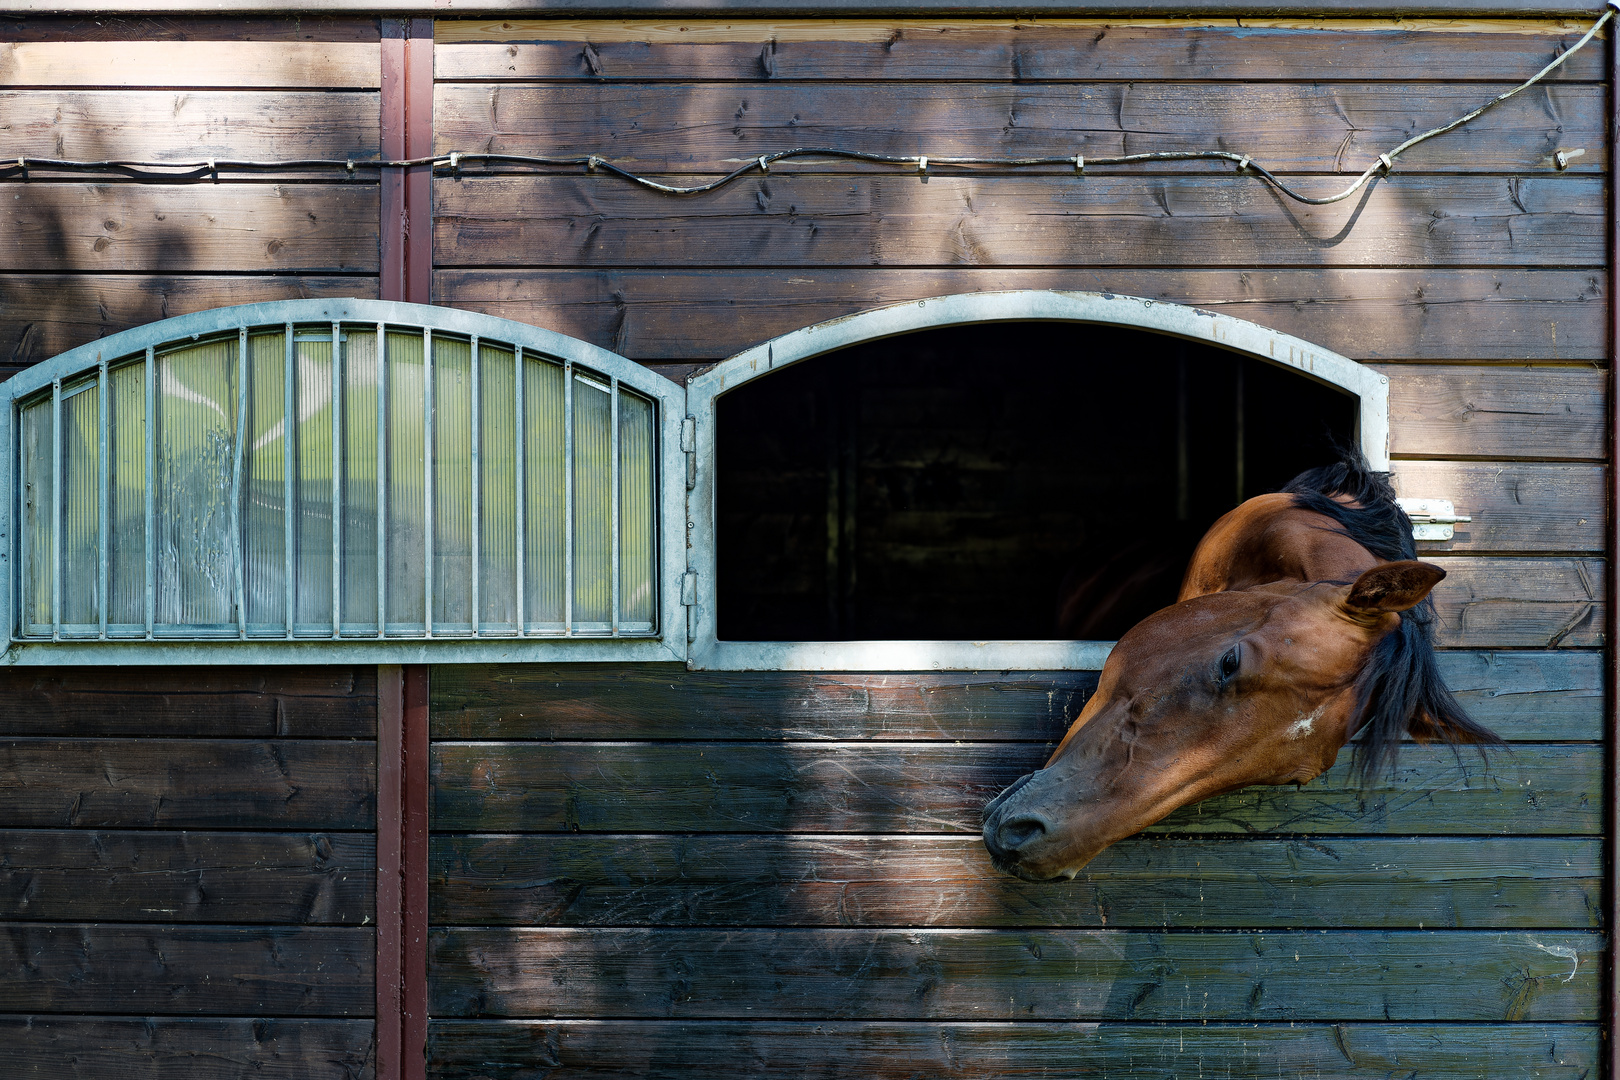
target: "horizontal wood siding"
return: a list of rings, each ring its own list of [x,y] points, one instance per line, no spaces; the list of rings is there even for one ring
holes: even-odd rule
[[[1096,684],[1088,673],[692,673],[671,665],[438,668],[433,672],[432,1071],[446,1077],[709,1075],[728,1068],[759,1076],[1263,1075],[1596,1076],[1601,959],[1608,296],[1604,67],[1595,51],[1519,101],[1402,159],[1364,194],[1335,207],[1296,206],[1222,165],[904,171],[833,161],[784,161],[712,195],[674,200],[576,169],[462,171],[435,181],[435,300],[555,328],[653,365],[674,379],[789,330],[875,307],[953,293],[1021,289],[1099,290],[1195,305],[1280,329],[1373,365],[1390,379],[1391,452],[1401,495],[1449,498],[1472,520],[1422,550],[1449,574],[1435,592],[1443,670],[1469,711],[1510,743],[1490,754],[1408,745],[1396,770],[1363,790],[1349,776],[1353,750],[1310,785],[1242,791],[1189,808],[1106,852],[1073,883],[1025,884],[992,870],[977,836],[982,802],[1045,759]],[[903,154],[1103,154],[1210,147],[1248,153],[1309,193],[1325,194],[1408,135],[1458,115],[1568,47],[1567,31],[1525,22],[1430,30],[1371,24],[1333,33],[1282,23],[1230,26],[844,21],[521,22],[483,19],[439,23],[435,136],[438,149],[600,156],[678,184],[700,183],[761,153],[812,144]],[[1587,149],[1561,173],[1552,152]]]
[[[228,174],[224,182],[142,183],[109,176],[31,175],[28,183],[7,183],[0,205],[0,378],[86,341],[161,318],[232,304],[306,296],[377,296],[379,203],[375,173],[345,180],[330,170],[248,177]],[[380,54],[378,22],[373,18],[106,18],[29,18],[7,26],[0,48],[0,111],[13,157],[195,161],[211,159],[375,159],[380,153]]]
[[[25,1077],[104,1075],[109,1070],[138,1077],[255,1075],[345,1078],[369,1076],[374,994],[376,669],[372,667],[19,669],[0,672],[0,823],[0,962],[11,975],[0,989],[0,1041]]]

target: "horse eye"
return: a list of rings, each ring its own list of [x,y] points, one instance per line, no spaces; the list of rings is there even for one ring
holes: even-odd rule
[[[1219,675],[1220,681],[1223,686],[1229,683],[1239,671],[1241,661],[1239,646],[1234,646],[1221,657],[1219,664]]]

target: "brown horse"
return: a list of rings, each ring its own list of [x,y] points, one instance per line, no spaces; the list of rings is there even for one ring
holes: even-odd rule
[[[1184,576],[1179,602],[1148,617],[1123,636],[1106,662],[1097,689],[1044,768],[1017,781],[985,807],[983,837],[997,867],[1032,881],[1071,878],[1100,851],[1191,803],[1253,784],[1305,783],[1332,765],[1342,747],[1358,732],[1365,732],[1359,764],[1364,780],[1394,761],[1402,736],[1455,743],[1494,744],[1500,740],[1468,717],[1441,681],[1434,658],[1428,593],[1446,574],[1438,565],[1415,561],[1410,522],[1397,505],[1386,475],[1371,473],[1357,455],[1338,465],[1305,472],[1281,492],[1250,499],[1215,523],[1200,543]]]

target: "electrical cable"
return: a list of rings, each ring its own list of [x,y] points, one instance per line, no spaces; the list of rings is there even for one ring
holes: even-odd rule
[[[925,155],[894,155],[831,147],[799,147],[760,155],[710,182],[686,187],[665,184],[594,155],[558,157],[499,153],[456,152],[435,156],[395,160],[299,159],[268,161],[224,159],[184,162],[114,160],[90,161],[19,157],[0,167],[0,180],[29,180],[29,169],[45,172],[112,173],[136,179],[182,181],[210,179],[218,183],[221,172],[264,173],[341,169],[352,177],[359,170],[429,167],[438,175],[460,175],[464,164],[554,167],[582,166],[587,172],[603,171],[653,191],[672,196],[696,196],[721,188],[753,172],[768,173],[772,163],[806,157],[909,166],[925,176],[931,166],[965,168],[977,166],[1008,168],[1063,165],[1073,167],[1077,175],[1083,175],[1087,166],[1124,166],[1159,162],[1224,161],[1236,164],[1238,173],[1257,177],[1288,198],[1305,205],[1328,205],[1351,198],[1377,175],[1390,173],[1397,157],[1424,142],[1457,129],[1541,81],[1589,43],[1620,9],[1620,0],[1607,0],[1605,11],[1572,47],[1558,56],[1530,78],[1451,122],[1409,138],[1380,156],[1344,190],[1326,197],[1309,197],[1290,188],[1280,178],[1247,155],[1226,151],[1173,151],[1087,158],[1083,155],[1027,157],[941,157]],[[1559,170],[1585,151],[1560,152],[1553,158]]]

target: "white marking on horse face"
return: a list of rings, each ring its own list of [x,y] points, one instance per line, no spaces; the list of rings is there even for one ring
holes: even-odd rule
[[[1308,715],[1302,714],[1286,731],[1286,737],[1291,740],[1297,740],[1309,736],[1313,729],[1314,723],[1321,715],[1325,706],[1320,706]]]

